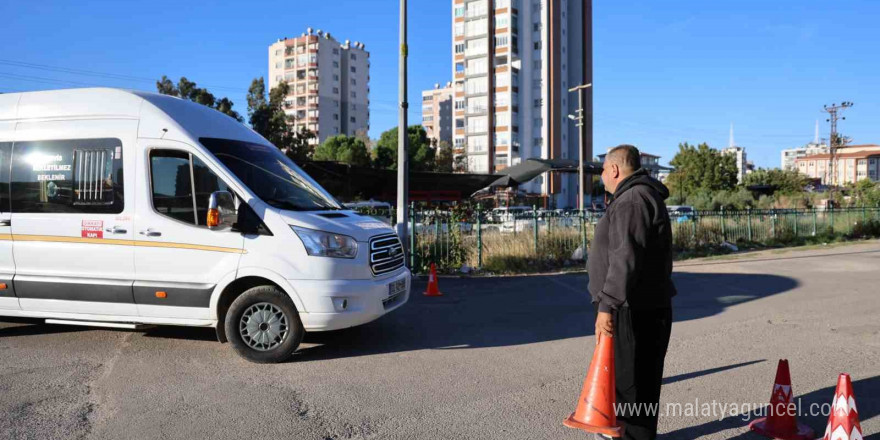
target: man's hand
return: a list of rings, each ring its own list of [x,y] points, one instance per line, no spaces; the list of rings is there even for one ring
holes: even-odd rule
[[[609,337],[613,336],[613,322],[611,313],[601,312],[597,312],[597,317],[595,327],[595,333],[597,337],[597,343],[598,341],[598,336],[601,334]]]

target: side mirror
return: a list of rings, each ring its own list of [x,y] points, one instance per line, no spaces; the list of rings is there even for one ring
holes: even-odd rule
[[[217,191],[210,194],[206,224],[210,230],[226,230],[231,228],[237,219],[238,215],[233,195],[227,191]]]

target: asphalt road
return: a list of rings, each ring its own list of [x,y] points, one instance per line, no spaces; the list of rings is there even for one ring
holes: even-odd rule
[[[585,274],[476,279],[441,279],[442,298],[424,298],[424,282],[417,283],[409,305],[365,327],[309,336],[293,361],[282,365],[253,365],[237,357],[228,346],[216,343],[212,330],[163,327],[137,332],[0,322],[0,439],[83,438],[87,439],[226,438],[348,439],[584,439],[586,434],[563,427],[561,421],[573,410],[594,344],[591,307],[585,292]],[[880,241],[827,249],[758,254],[743,259],[687,262],[676,266],[675,280],[679,288],[662,403],[767,403],[779,357],[790,360],[794,393],[808,403],[830,403],[839,371],[852,375],[865,438],[880,440]],[[661,417],[661,439],[758,439],[740,417],[696,414]],[[815,416],[800,418],[821,434],[828,418]]]

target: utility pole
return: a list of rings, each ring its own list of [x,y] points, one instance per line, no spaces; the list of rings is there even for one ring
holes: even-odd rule
[[[397,208],[397,232],[405,252],[410,252],[408,236],[409,180],[407,117],[408,106],[407,97],[407,62],[408,56],[407,33],[407,0],[400,0],[400,19],[399,30],[400,48],[399,71],[399,97],[400,101],[398,135],[398,163]]]
[[[838,160],[837,151],[842,146],[837,131],[837,123],[839,118],[845,119],[845,117],[839,117],[838,113],[843,110],[852,106],[852,102],[845,101],[838,105],[833,103],[831,106],[824,105],[824,111],[830,115],[826,122],[830,122],[831,129],[830,133],[829,148],[830,155],[829,168],[831,175],[830,183],[833,192],[837,184],[838,177],[837,164]]]
[[[578,103],[577,116],[573,118],[577,123],[579,138],[579,163],[578,174],[579,178],[578,189],[578,204],[579,210],[584,210],[584,189],[585,185],[584,174],[584,156],[586,132],[586,127],[584,110],[584,106],[586,89],[592,87],[592,83],[579,85],[568,90],[571,92],[578,92]]]

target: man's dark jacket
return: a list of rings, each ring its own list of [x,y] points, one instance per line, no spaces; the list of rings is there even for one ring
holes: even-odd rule
[[[597,225],[588,260],[589,278],[589,289],[594,303],[598,303],[599,312],[607,312],[625,305],[634,308],[658,308],[671,306],[671,297],[677,293],[671,279],[672,265],[672,235],[668,213],[664,200],[669,196],[669,191],[661,182],[649,176],[646,170],[640,169],[620,183],[604,216]]]

